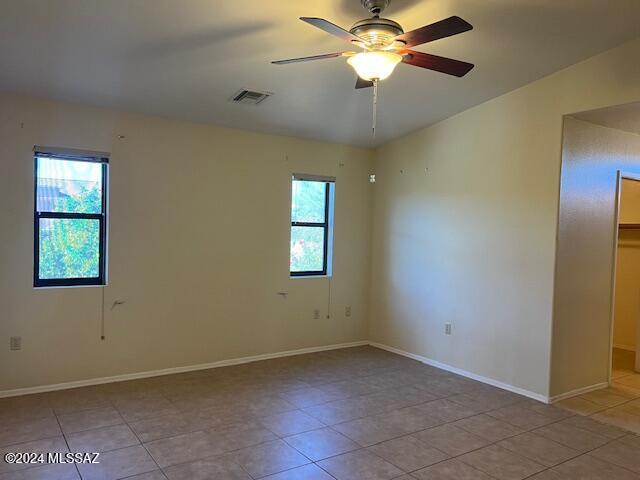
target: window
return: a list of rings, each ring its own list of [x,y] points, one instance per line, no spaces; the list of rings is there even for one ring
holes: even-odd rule
[[[333,202],[335,184],[332,178],[293,175],[292,184],[291,235],[290,252],[290,276],[330,275],[331,258],[332,254]]]
[[[106,210],[108,155],[40,148],[35,148],[34,257],[34,287],[59,286],[105,285]]]

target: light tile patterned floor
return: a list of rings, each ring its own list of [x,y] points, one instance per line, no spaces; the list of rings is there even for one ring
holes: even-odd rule
[[[634,371],[635,359],[635,353],[618,349],[613,349],[613,358],[612,383],[609,388],[592,392],[556,403],[556,406],[567,409],[579,415],[588,416],[596,420],[640,434],[640,375]]]
[[[612,372],[613,386],[619,389],[640,395],[640,373],[635,371],[635,359],[636,357],[635,352],[613,348],[613,367]]]
[[[0,480],[56,479],[217,480],[265,479],[276,480],[479,480],[640,479],[640,437],[626,430],[640,420],[640,391],[611,389],[586,395],[564,405],[571,410],[549,406],[371,347],[358,347],[141,380],[0,400],[0,454],[7,452],[101,451],[100,465],[10,465],[0,461]]]

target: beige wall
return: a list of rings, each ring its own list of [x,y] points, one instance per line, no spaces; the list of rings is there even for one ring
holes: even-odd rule
[[[370,150],[179,122],[13,96],[0,96],[0,332],[0,390],[10,389],[195,364],[245,356],[366,339],[370,246],[371,188],[368,180],[371,158]],[[32,289],[33,144],[111,151],[110,181],[109,285],[104,289],[106,340],[100,342],[101,288]],[[329,283],[328,279],[288,279],[290,200],[290,176],[293,171],[337,176],[334,268],[331,319],[326,319]],[[6,343],[10,335],[22,335],[23,350],[10,353]],[[119,298],[127,302],[111,311],[111,303]],[[321,320],[313,320],[313,309],[321,309]],[[353,316],[345,318],[344,308],[350,304]],[[286,301],[276,294],[280,291],[290,292]]]
[[[565,120],[564,133],[557,262],[555,286],[553,355],[554,359],[552,386],[554,395],[608,382],[611,333],[612,289],[616,223],[616,199],[618,171],[640,173],[640,136],[588,123],[571,118]]]
[[[584,364],[576,350],[589,355],[592,338],[577,341],[572,332],[583,327],[579,318],[553,313],[553,303],[563,114],[640,100],[640,63],[628,60],[640,57],[640,40],[623,45],[384,146],[374,153],[378,182],[372,187],[367,182],[372,152],[365,150],[12,97],[0,97],[0,262],[0,301],[3,306],[0,338],[22,334],[25,348],[18,353],[0,349],[0,389],[13,388],[205,362],[248,355],[369,338],[543,396],[559,394],[601,378],[600,372],[576,379],[567,374]],[[32,290],[31,285],[32,237],[32,147],[34,143],[112,151],[110,285],[105,289],[107,341],[99,342],[100,289]],[[325,308],[328,280],[289,280],[287,273],[289,204],[289,176],[292,171],[309,171],[338,176],[333,318],[312,321],[312,308]],[[127,304],[109,311],[114,299],[125,299]],[[353,305],[353,317],[344,318],[344,305]],[[453,335],[444,336],[444,323],[453,323]],[[285,302],[275,294],[283,289],[291,293]],[[373,232],[369,223],[373,187]]]
[[[640,64],[628,60],[640,56],[640,41],[634,41],[571,67],[384,146],[376,152],[376,168],[370,332],[370,339],[544,396],[570,390],[574,382],[566,378],[561,361],[572,347],[573,339],[561,336],[554,344],[554,358],[551,364],[551,341],[555,246],[563,114],[640,100]],[[444,336],[444,323],[453,323],[453,335]],[[564,318],[556,318],[555,325],[563,330]],[[554,387],[550,388],[550,376],[554,377]]]
[[[640,320],[640,229],[619,229],[615,286],[613,345],[619,348],[635,351],[636,345],[637,327]],[[620,224],[640,224],[640,181],[623,179],[620,196],[619,219]]]

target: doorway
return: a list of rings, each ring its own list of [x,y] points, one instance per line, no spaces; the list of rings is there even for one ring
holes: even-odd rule
[[[638,350],[640,331],[640,175],[619,173],[617,187],[617,215],[613,287],[610,369],[609,384],[622,389],[640,389],[640,356]]]

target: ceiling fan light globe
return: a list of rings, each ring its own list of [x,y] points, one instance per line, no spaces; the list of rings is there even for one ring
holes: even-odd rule
[[[383,80],[389,77],[395,69],[396,65],[402,61],[402,56],[396,53],[387,51],[371,51],[367,52],[362,52],[348,58],[347,62],[352,66],[360,78],[367,81],[379,80]]]

